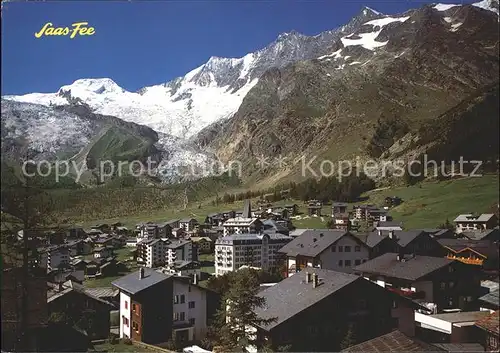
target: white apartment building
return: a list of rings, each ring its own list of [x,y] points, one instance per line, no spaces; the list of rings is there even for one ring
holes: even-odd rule
[[[38,249],[39,255],[39,267],[45,268],[49,271],[56,269],[60,267],[69,265],[70,261],[70,252],[67,246],[63,245],[55,245],[44,248]]]
[[[231,218],[226,221],[223,225],[223,232],[224,236],[235,234],[254,234],[259,233],[262,227],[262,222],[257,218],[246,218],[238,217],[236,218]]]
[[[265,270],[269,270],[279,265],[280,255],[277,251],[294,238],[278,233],[262,234],[236,234],[219,238],[216,242],[215,249],[215,275],[219,276],[229,272],[237,270],[244,265],[261,268]]]
[[[138,243],[137,250],[138,250],[137,259],[139,263],[143,263],[146,267],[153,268],[166,265],[171,265],[177,261],[192,261],[192,242],[189,240],[177,240],[167,239],[162,239],[144,240]]]

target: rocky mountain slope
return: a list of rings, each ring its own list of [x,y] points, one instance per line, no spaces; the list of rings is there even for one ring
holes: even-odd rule
[[[330,52],[331,46],[337,39],[353,30],[363,22],[385,16],[369,8],[363,8],[361,12],[343,27],[322,33],[316,36],[306,36],[297,32],[283,33],[273,42],[262,49],[239,58],[223,58],[213,56],[204,64],[183,76],[162,84],[142,88],[136,92],[127,92],[110,78],[81,79],[62,87],[55,93],[34,93],[18,96],[4,96],[5,99],[51,106],[64,105],[75,102],[82,102],[89,106],[96,113],[114,116],[124,120],[148,126],[160,132],[182,138],[189,138],[211,123],[231,117],[237,110],[248,91],[257,83],[260,76],[270,68],[283,67],[293,62],[315,58]]]
[[[36,148],[52,158],[63,155],[81,160],[88,155],[121,158],[139,155],[153,155],[162,160],[164,172],[172,177],[179,165],[205,164],[215,157],[224,163],[233,160],[243,161],[245,178],[252,183],[262,179],[261,171],[254,170],[256,158],[262,156],[287,158],[286,168],[269,168],[264,180],[271,183],[283,178],[297,178],[297,167],[290,162],[303,154],[336,160],[353,158],[357,156],[383,158],[395,150],[409,158],[412,154],[423,150],[418,137],[421,127],[438,120],[449,111],[498,79],[498,0],[484,0],[471,5],[432,4],[397,15],[385,15],[366,7],[346,25],[314,36],[306,36],[296,32],[284,33],[266,47],[241,58],[212,57],[204,64],[184,76],[165,83],[129,92],[110,79],[81,79],[62,87],[55,93],[37,93],[1,97],[12,102],[6,107],[8,133],[2,136],[3,151],[15,150],[20,138],[31,136]],[[115,117],[114,124],[134,126],[129,135],[103,129],[102,124],[95,125],[95,117]],[[157,135],[145,145],[133,138],[138,129],[137,124],[149,127]],[[396,147],[410,140],[414,142],[403,153]],[[379,136],[387,124],[390,131]]]
[[[398,136],[391,136],[395,145],[403,143],[402,136],[409,132],[417,133],[422,126],[444,129],[441,119],[449,110],[498,80],[498,10],[493,7],[486,9],[482,1],[481,5],[428,5],[401,15],[384,17],[363,23],[352,33],[337,39],[330,53],[312,60],[302,61],[285,67],[268,70],[244,99],[238,111],[231,119],[206,128],[198,135],[197,143],[204,148],[213,151],[222,161],[239,160],[246,166],[248,180],[255,182],[262,180],[261,170],[257,171],[254,166],[259,157],[267,156],[270,162],[276,157],[289,159],[287,168],[269,166],[266,181],[272,183],[282,178],[299,177],[297,167],[292,162],[302,155],[317,159],[316,168],[323,158],[333,161],[358,158],[377,158],[393,145],[386,146],[376,155],[371,154],[368,147],[379,125],[387,121],[397,122],[405,130]],[[468,143],[469,139],[457,138],[444,134],[439,136],[438,144]],[[426,151],[415,138],[411,148],[405,149],[405,158]],[[498,120],[498,105],[490,107],[490,112]],[[487,131],[488,127],[476,129],[478,134]],[[474,121],[478,117],[468,114],[467,119]]]

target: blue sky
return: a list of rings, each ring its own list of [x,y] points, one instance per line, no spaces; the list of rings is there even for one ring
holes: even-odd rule
[[[2,19],[2,94],[22,94],[32,92],[56,92],[61,85],[69,84],[79,78],[110,77],[125,89],[133,91],[145,86],[161,83],[182,75],[207,61],[210,56],[239,57],[263,47],[273,41],[280,33],[295,30],[304,34],[311,35],[343,25],[365,5],[387,14],[397,13],[420,6],[427,2],[400,0],[383,1],[335,0],[307,1],[285,0],[263,1],[214,0],[196,1],[185,0],[181,1],[134,1],[130,2],[106,1],[11,2],[4,4]],[[71,39],[66,36],[58,36],[35,38],[34,33],[39,31],[45,23],[51,22],[57,27],[70,27],[73,22],[87,21],[96,31],[95,35]],[[440,0],[444,3],[460,3],[461,1]]]

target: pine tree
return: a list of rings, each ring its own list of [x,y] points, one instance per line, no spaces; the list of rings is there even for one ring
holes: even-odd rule
[[[349,324],[348,329],[344,338],[340,344],[341,351],[342,350],[352,346],[356,344],[355,329],[354,325],[353,324]]]
[[[257,296],[260,284],[258,279],[251,270],[241,270],[234,273],[234,275],[230,280],[230,285],[229,290],[223,295],[221,307],[216,316],[215,328],[212,332],[216,332],[216,341],[219,346],[223,347],[224,351],[239,351],[246,352],[246,347],[250,345],[261,348],[264,344],[256,337],[247,331],[248,327],[252,327],[269,324],[275,321],[277,318],[270,318],[264,319],[257,316],[255,309],[264,307],[265,303],[265,299],[261,297]]]

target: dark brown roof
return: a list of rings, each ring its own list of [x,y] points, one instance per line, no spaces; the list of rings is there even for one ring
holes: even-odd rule
[[[498,336],[499,334],[499,318],[500,320],[499,311],[498,310],[486,317],[479,320],[475,323],[475,325],[484,330],[494,333]]]
[[[404,256],[404,262],[397,259],[398,254],[394,253],[387,253],[366,262],[354,268],[355,272],[380,275],[394,278],[410,280],[417,280],[439,269],[446,267],[455,261],[445,258],[425,256],[415,255],[417,256]]]
[[[397,330],[396,330],[389,333],[364,342],[346,349],[342,350],[342,352],[398,352],[421,351],[431,352],[432,348],[427,344],[414,338],[409,337]],[[438,349],[434,349],[434,351],[439,351]]]

